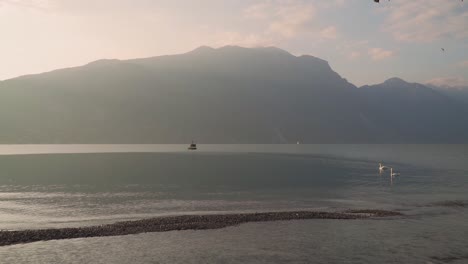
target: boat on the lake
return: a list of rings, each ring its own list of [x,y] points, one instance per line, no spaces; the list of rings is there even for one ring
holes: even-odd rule
[[[188,148],[188,150],[197,150],[197,146],[195,142],[193,140],[192,142]]]

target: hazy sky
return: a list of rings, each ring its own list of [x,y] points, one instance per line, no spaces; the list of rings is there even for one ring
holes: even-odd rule
[[[382,1],[379,5],[370,0],[116,0],[0,0],[0,80],[31,73],[37,73],[59,68],[82,65],[91,61],[106,58],[126,59],[187,52],[201,45],[218,47],[223,45],[258,46],[277,46],[297,55],[308,54],[328,60],[333,68],[345,78],[357,85],[378,83],[395,76],[411,81],[424,82],[431,80],[438,83],[468,87],[468,2],[457,0],[400,0]]]

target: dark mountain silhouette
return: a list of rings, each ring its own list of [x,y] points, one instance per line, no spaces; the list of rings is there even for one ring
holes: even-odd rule
[[[100,60],[84,66],[35,75],[31,75],[0,82],[0,143],[184,143],[194,139],[201,143],[290,143],[298,141],[306,143],[417,143],[468,142],[467,123],[459,118],[466,107],[423,85],[407,83],[398,79],[391,79],[380,85],[366,86],[359,89],[335,73],[326,61],[312,56],[294,56],[283,50],[271,47],[250,49],[230,46],[217,49],[202,47],[185,54],[122,61],[116,60]]]
[[[372,104],[371,108],[380,118],[375,121],[375,124],[388,130],[386,134],[391,138],[385,141],[409,143],[442,142],[450,143],[463,142],[467,141],[467,121],[462,118],[467,112],[466,106],[426,86],[416,83],[409,83],[397,78],[392,78],[381,84],[369,86],[364,86],[359,89],[363,94],[368,102]]]
[[[458,101],[465,103],[468,103],[468,86],[454,86],[456,87],[450,86],[439,86],[432,84],[427,84],[427,86]]]

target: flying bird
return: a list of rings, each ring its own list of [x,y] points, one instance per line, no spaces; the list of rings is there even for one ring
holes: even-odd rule
[[[440,49],[444,52],[445,52],[445,49],[443,48]]]

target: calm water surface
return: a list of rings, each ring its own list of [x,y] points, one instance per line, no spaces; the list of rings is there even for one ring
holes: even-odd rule
[[[299,209],[338,210],[349,208],[368,208],[398,210],[408,215],[402,219],[353,221],[315,220],[249,224],[218,230],[156,233],[117,237],[42,242],[0,248],[0,263],[204,263],[208,262],[229,263],[434,263],[468,263],[468,145],[200,145],[198,151],[188,152],[185,145],[1,145],[0,150],[0,229],[11,230],[92,225],[164,215],[230,212],[250,212]],[[392,180],[387,173],[379,176],[377,168],[380,160],[401,172],[401,176]]]

